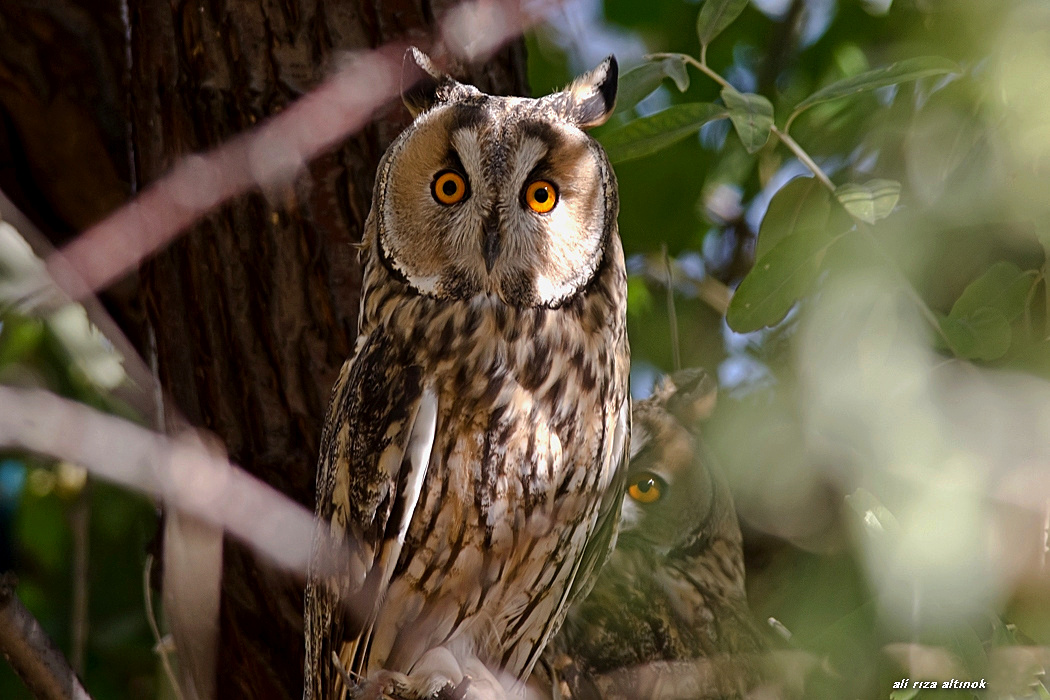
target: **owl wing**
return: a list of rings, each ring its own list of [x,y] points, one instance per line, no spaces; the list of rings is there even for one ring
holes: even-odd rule
[[[615,475],[601,501],[594,531],[588,541],[580,560],[578,571],[568,592],[567,601],[564,612],[573,602],[584,599],[593,587],[600,569],[615,547],[626,483],[629,457],[631,422],[631,403],[629,397],[624,397],[616,419],[611,452],[612,467]]]
[[[424,386],[422,369],[397,358],[385,336],[379,333],[361,340],[358,351],[344,366],[333,393],[324,428],[317,477],[317,512],[320,527],[329,527],[337,542],[349,534],[361,542],[364,576],[355,578],[350,572],[337,572],[323,577],[311,574],[306,593],[306,698],[329,699],[343,683],[332,658],[335,653],[346,671],[357,672],[361,666],[377,602],[384,596],[401,551],[429,463],[436,427],[438,398],[431,388]]]
[[[626,486],[631,421],[630,398],[625,397],[617,413],[612,434],[612,443],[610,451],[598,450],[599,455],[608,454],[614,476],[600,503],[594,528],[571,574],[571,579],[560,602],[558,614],[552,619],[542,643],[533,650],[528,667],[532,666],[542,653],[546,644],[557,632],[573,604],[584,599],[593,587],[600,569],[615,547],[623,499]]]

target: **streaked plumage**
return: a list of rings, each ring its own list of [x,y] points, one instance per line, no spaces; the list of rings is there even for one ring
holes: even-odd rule
[[[634,404],[628,486],[617,544],[588,597],[571,609],[565,624],[545,655],[545,663],[557,676],[560,696],[583,700],[598,698],[716,698],[741,696],[758,682],[758,654],[766,645],[752,618],[746,600],[741,536],[730,494],[696,432],[698,420],[714,407],[715,383],[703,370],[685,370],[664,381],[650,399]],[[673,663],[698,661],[687,674]]]
[[[580,129],[603,122],[613,106],[617,69],[612,59],[562,92],[538,100],[492,97],[438,74],[423,55],[411,50],[405,64],[423,80],[404,95],[417,120],[390,146],[380,165],[363,247],[364,279],[359,340],[335,387],[324,430],[317,479],[317,512],[338,540],[347,532],[365,544],[363,582],[350,575],[309,580],[306,601],[306,698],[345,698],[346,688],[332,654],[352,677],[368,679],[354,693],[420,698],[456,688],[468,697],[487,698],[518,692],[573,598],[579,597],[606,556],[618,522],[629,425],[626,276],[616,224],[616,182],[603,150]],[[536,181],[551,187],[536,195]]]

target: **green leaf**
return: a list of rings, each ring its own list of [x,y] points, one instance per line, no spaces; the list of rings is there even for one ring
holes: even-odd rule
[[[618,82],[616,109],[617,113],[633,108],[636,104],[656,90],[666,78],[671,78],[680,92],[687,90],[690,84],[689,75],[685,65],[685,57],[675,56],[644,62],[621,75]]]
[[[890,694],[890,700],[912,700],[921,692],[917,689],[901,689],[899,690],[893,690]]]
[[[956,318],[944,317],[940,318],[940,326],[947,337],[952,350],[957,356],[965,359],[991,361],[1002,357],[1009,349],[1012,338],[1011,326],[1000,310],[988,307],[981,307],[972,314]]]
[[[652,296],[643,277],[638,275],[630,275],[628,279],[627,289],[628,293],[628,313],[632,316],[644,316],[650,312],[653,306],[653,301]]]
[[[994,264],[983,274],[968,285],[953,306],[949,317],[957,319],[972,316],[983,307],[991,308],[999,311],[1008,322],[1012,322],[1023,314],[1035,276],[1035,272],[1023,272],[1016,264],[1009,262],[1001,261]]]
[[[36,352],[44,337],[44,325],[40,320],[19,317],[9,313],[3,317],[2,331],[0,331],[0,367],[29,358]]]
[[[871,70],[833,83],[817,91],[798,104],[789,119],[788,123],[805,110],[817,104],[876,89],[933,76],[959,72],[959,67],[952,61],[939,57],[918,57],[908,59],[880,68]]]
[[[773,123],[773,107],[767,98],[754,94],[743,94],[731,87],[725,87],[720,94],[729,112],[729,116],[746,150],[752,154],[762,148],[768,140]]]
[[[690,103],[674,106],[650,116],[633,120],[624,126],[602,137],[602,142],[612,163],[618,163],[652,154],[698,131],[704,124],[728,116],[723,107],[710,103]]]
[[[800,230],[815,230],[827,228],[830,211],[830,196],[827,190],[815,177],[796,177],[780,188],[771,199],[761,224],[755,253],[756,259],[761,258],[783,239]]]
[[[863,184],[847,183],[835,189],[835,196],[847,211],[854,217],[860,220],[871,224],[888,216],[896,205],[899,199],[901,184],[895,181],[882,179],[875,179]]]
[[[705,47],[737,18],[748,4],[748,0],[706,0],[701,8],[697,21],[697,32],[701,45]]]
[[[757,260],[753,268],[739,285],[730,302],[726,318],[728,324],[734,331],[743,333],[774,325],[783,319],[794,304],[808,289],[818,274],[823,253],[834,240],[822,235],[795,235],[784,239],[765,255]]]

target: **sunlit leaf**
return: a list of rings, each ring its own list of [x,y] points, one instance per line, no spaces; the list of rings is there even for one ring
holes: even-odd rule
[[[12,314],[4,316],[2,331],[0,331],[0,367],[18,361],[35,353],[44,335],[44,324],[38,320],[18,317]]]
[[[900,534],[900,525],[894,515],[881,502],[874,494],[863,488],[858,488],[853,493],[845,497],[846,502],[858,517],[868,535],[875,538],[880,538],[886,535],[894,536]]]
[[[851,215],[860,220],[871,224],[888,216],[893,210],[899,200],[901,185],[896,181],[881,179],[875,179],[863,184],[847,183],[835,189],[835,196],[843,206]]]
[[[947,337],[952,350],[957,356],[965,359],[991,361],[1002,357],[1009,349],[1012,338],[1012,334],[1009,322],[999,309],[981,307],[971,314],[954,318],[949,316],[940,318],[940,326]]]
[[[734,331],[743,333],[774,325],[783,319],[794,304],[809,288],[819,272],[819,264],[824,252],[832,241],[817,235],[791,236],[783,240],[765,255],[757,260],[754,266],[738,287],[731,300],[726,318],[727,323]]]
[[[949,316],[957,319],[973,315],[983,307],[993,308],[999,311],[1009,323],[1022,316],[1035,276],[1034,272],[1024,272],[1014,263],[1001,261],[994,264],[983,274],[968,285],[953,306]]]
[[[701,8],[697,21],[697,32],[701,45],[705,47],[737,18],[743,11],[748,4],[748,0],[706,0]]]
[[[773,107],[769,100],[762,96],[754,94],[743,94],[729,86],[721,91],[721,96],[729,111],[729,116],[746,150],[750,153],[754,153],[763,147],[768,140],[773,121]]]
[[[644,316],[652,311],[653,303],[653,299],[644,278],[638,275],[630,275],[628,279],[627,289],[628,293],[628,302],[627,306],[628,312],[631,316]]]
[[[636,104],[656,90],[666,78],[671,78],[680,92],[687,90],[690,83],[683,57],[672,56],[656,60],[646,61],[621,75],[618,82],[617,92],[616,113],[633,108]]]
[[[704,124],[729,116],[723,107],[710,103],[690,103],[674,106],[650,116],[633,120],[624,126],[602,137],[602,142],[612,162],[617,163],[649,155],[669,146],[697,132]]]
[[[830,210],[830,195],[826,188],[814,177],[799,177],[792,180],[779,189],[770,201],[761,224],[755,252],[756,259],[762,257],[786,237],[802,229],[818,229],[827,228]]]
[[[792,114],[789,122],[806,109],[817,104],[876,89],[933,76],[959,72],[959,67],[952,61],[939,57],[917,57],[898,62],[881,68],[875,69],[837,81],[817,91],[798,104]]]

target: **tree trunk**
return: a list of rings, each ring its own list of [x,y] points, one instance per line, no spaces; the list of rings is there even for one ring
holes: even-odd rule
[[[124,25],[121,0],[13,0],[0,3],[0,186],[58,244],[105,215],[135,191],[161,176],[179,157],[214,147],[287,106],[327,75],[345,51],[373,48],[393,40],[424,41],[454,0],[127,0],[128,24]],[[386,146],[408,121],[407,112],[397,103],[342,147],[317,159],[292,187],[239,198],[207,218],[106,295],[107,302],[144,355],[154,346],[161,381],[187,419],[219,436],[234,462],[311,508],[316,453],[330,386],[353,347],[361,275],[355,250],[369,208],[375,169]],[[217,684],[219,698],[299,698],[302,686],[302,582],[280,574],[235,543],[226,542]],[[496,94],[526,94],[524,45],[517,41],[481,67],[460,71],[460,77]]]
[[[154,335],[162,383],[191,422],[219,435],[234,462],[312,508],[315,460],[328,393],[340,366],[352,351],[361,280],[356,250],[370,203],[375,169],[385,148],[409,118],[399,103],[388,109],[382,119],[312,163],[307,174],[286,190],[243,197],[200,222],[194,229],[143,267],[138,285]],[[392,40],[425,36],[444,9],[425,2],[258,0],[175,2],[164,0],[131,0],[130,116],[138,181],[144,185],[162,175],[179,156],[213,147],[276,112],[319,83],[342,51],[372,48]],[[299,698],[302,687],[302,582],[278,573],[236,543],[226,541],[222,595],[218,698]],[[524,93],[524,55],[519,43],[486,65],[485,73],[465,76],[491,92]]]

